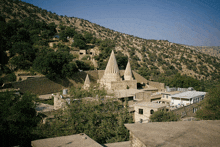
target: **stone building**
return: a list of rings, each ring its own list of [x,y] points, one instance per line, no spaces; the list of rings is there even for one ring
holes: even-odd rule
[[[151,115],[152,114],[156,111],[162,110],[166,111],[166,106],[168,105],[156,103],[150,102],[140,102],[135,104],[134,105],[134,119],[135,123],[148,123],[149,121],[149,119]]]
[[[67,136],[64,136],[52,138],[43,139],[31,141],[31,146],[34,147],[104,147],[98,143],[85,134],[83,133],[79,134],[71,135]]]
[[[181,92],[179,91],[172,91],[170,92],[164,92],[160,93],[162,94],[161,100],[157,101],[160,103],[169,104],[171,103],[171,95],[177,94]]]
[[[156,146],[171,147],[182,146],[180,147],[190,146],[194,146],[198,147],[203,146],[219,146],[220,142],[220,130],[219,123],[220,125],[220,120],[209,120],[205,121],[190,121],[168,122],[156,122],[144,124],[125,124],[125,126],[130,132],[130,147],[145,147],[149,146],[156,147]]]
[[[124,81],[121,77],[119,69],[117,63],[114,53],[113,49],[112,52],[108,62],[105,70],[104,73],[103,77],[99,80],[96,82],[100,83],[100,84],[101,87],[105,87],[105,89],[110,90],[116,90],[133,89],[137,89],[137,81],[135,80],[133,80],[132,73],[129,61],[127,64],[126,69],[124,73]]]

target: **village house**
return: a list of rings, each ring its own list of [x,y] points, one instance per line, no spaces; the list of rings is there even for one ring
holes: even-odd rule
[[[170,104],[171,102],[171,95],[176,94],[181,92],[179,91],[172,91],[170,92],[163,92],[161,93],[162,95],[161,99],[157,102],[159,103]]]
[[[160,146],[167,147],[174,147],[179,146],[183,147],[188,146],[199,146],[197,147],[204,146],[219,146],[220,142],[220,130],[219,123],[220,125],[220,120],[208,120],[206,121],[189,121],[167,122],[155,122],[144,124],[125,124],[125,126],[130,132],[130,147],[145,147],[149,146],[156,147]]]
[[[197,103],[203,100],[206,94],[206,92],[194,91],[188,91],[184,92],[176,94],[171,95],[171,106],[179,107],[182,106],[186,106],[192,104]]]
[[[149,121],[150,116],[155,112],[158,111],[168,111],[170,110],[165,108],[169,105],[163,104],[162,104],[151,102],[140,102],[135,104],[134,105],[134,119],[135,123],[148,123]]]

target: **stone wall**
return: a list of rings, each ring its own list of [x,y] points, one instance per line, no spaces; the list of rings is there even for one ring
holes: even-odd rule
[[[138,100],[147,102],[151,102],[151,92],[138,92],[140,93],[136,93],[135,96],[135,100]]]
[[[134,111],[135,109],[134,116],[135,123],[140,122],[140,119],[142,119],[142,123],[146,123],[149,122],[149,119],[151,115],[150,111],[153,110],[154,112],[164,109],[166,109],[166,106],[162,106],[158,108],[154,108],[145,106],[134,106]],[[139,114],[139,109],[143,109],[143,114]]]
[[[54,96],[54,109],[57,110],[61,108],[64,108],[66,105],[66,100],[61,98],[60,96]]]
[[[136,137],[134,135],[130,130],[130,140],[129,138],[130,142],[130,147],[146,147],[146,145]]]
[[[154,87],[158,89],[158,92],[163,91],[164,91],[165,85],[164,83],[155,82],[151,81],[148,81],[149,86]]]
[[[132,89],[137,89],[137,81],[136,80],[126,81],[128,80],[124,81],[112,81],[111,84],[111,89],[115,90],[119,90]]]
[[[123,82],[126,88],[126,90],[128,85],[128,89],[137,89],[137,81],[136,80],[132,80],[128,81],[129,80],[124,80]]]
[[[182,118],[185,117],[192,117],[196,116],[196,113],[192,110],[198,109],[198,103],[196,104],[194,104],[186,106],[173,110],[174,113],[182,117]]]

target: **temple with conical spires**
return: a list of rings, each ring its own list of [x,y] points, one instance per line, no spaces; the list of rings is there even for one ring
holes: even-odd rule
[[[98,82],[102,88],[103,87],[108,90],[116,90],[133,89],[137,89],[137,81],[133,79],[132,74],[131,68],[130,66],[130,62],[128,61],[125,72],[124,73],[124,80],[123,80],[119,70],[118,66],[114,53],[113,49],[111,54],[105,70],[104,73],[103,77],[99,80],[98,81]]]

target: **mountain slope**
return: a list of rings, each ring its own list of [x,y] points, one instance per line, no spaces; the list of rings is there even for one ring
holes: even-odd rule
[[[48,24],[53,22],[57,25],[56,30],[60,33],[66,27],[75,28],[76,31],[84,36],[85,36],[85,32],[91,33],[92,37],[96,38],[94,42],[91,41],[91,47],[86,50],[94,49],[94,47],[99,49],[99,55],[91,56],[91,60],[95,59],[99,66],[98,69],[103,69],[108,59],[109,54],[110,54],[109,50],[114,49],[118,55],[126,57],[126,56],[130,59],[132,69],[137,71],[148,79],[155,80],[157,81],[159,76],[167,76],[174,75],[178,73],[192,77],[201,80],[201,79],[208,80],[215,80],[215,81],[220,79],[220,59],[200,52],[194,47],[172,43],[166,40],[149,40],[140,38],[135,36],[122,33],[103,27],[97,24],[92,23],[86,20],[75,17],[59,16],[56,14],[27,3],[16,0],[17,1],[9,0],[2,0],[0,8],[1,10],[1,14],[5,16],[7,21],[15,18],[19,20],[23,20],[24,18],[31,17],[37,20],[43,21]],[[71,46],[70,42],[66,42],[58,41],[62,44],[66,45],[70,48],[70,52],[76,50],[76,47]]]

